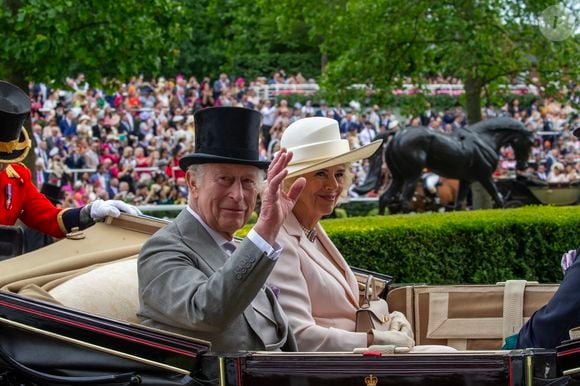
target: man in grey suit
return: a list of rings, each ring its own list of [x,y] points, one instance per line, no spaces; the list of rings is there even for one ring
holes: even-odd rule
[[[291,211],[297,198],[304,186],[305,180],[297,180],[287,194],[281,191],[281,183],[287,174],[286,167],[293,154],[281,150],[271,163],[259,160],[258,142],[261,117],[258,111],[232,107],[220,107],[200,110],[194,115],[196,130],[196,152],[185,156],[180,161],[180,167],[185,170],[189,190],[188,205],[173,222],[153,235],[143,246],[138,262],[140,308],[139,314],[143,319],[143,324],[210,341],[213,351],[262,350],[279,350],[296,351],[297,347],[285,315],[278,302],[275,294],[265,283],[282,249],[274,241],[284,220]],[[262,192],[261,213],[254,227],[239,245],[234,244],[233,233],[244,226],[255,207],[257,195],[264,183],[264,169],[268,169],[267,183]]]

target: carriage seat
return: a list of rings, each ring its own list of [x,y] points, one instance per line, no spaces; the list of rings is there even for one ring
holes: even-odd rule
[[[90,271],[75,277],[53,288],[49,293],[62,304],[68,307],[110,318],[129,322],[138,323],[139,319],[136,315],[139,307],[137,265],[137,258],[126,260],[118,261],[98,267]]]

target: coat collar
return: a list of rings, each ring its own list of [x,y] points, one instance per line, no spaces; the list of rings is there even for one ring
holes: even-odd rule
[[[182,210],[175,220],[174,220],[179,230],[184,243],[193,250],[195,254],[209,266],[214,272],[220,269],[225,263],[228,256],[225,253],[204,228],[200,222],[190,213],[186,210]],[[204,251],[203,255],[197,251]]]
[[[344,258],[335,246],[318,222],[315,227],[319,243],[328,251],[332,262],[323,252],[319,250],[315,243],[309,241],[303,231],[299,222],[293,213],[287,217],[284,227],[289,234],[298,238],[300,247],[308,256],[312,261],[333,276],[341,286],[345,289],[348,299],[355,307],[359,307],[359,292],[357,280]],[[336,267],[340,267],[340,270]]]

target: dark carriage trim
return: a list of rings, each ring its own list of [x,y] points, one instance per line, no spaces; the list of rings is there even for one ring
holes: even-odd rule
[[[124,352],[134,356],[180,368],[190,371],[193,367],[199,354],[208,351],[209,343],[167,333],[160,332],[141,326],[88,314],[52,304],[24,298],[18,295],[0,292],[0,317],[41,330],[115,351]]]
[[[240,386],[244,385],[261,386],[271,385],[282,386],[289,386],[297,384],[327,386],[365,385],[365,377],[376,377],[380,386],[415,386],[429,384],[495,386],[517,386],[534,385],[539,379],[551,379],[556,376],[555,356],[553,351],[521,350],[512,351],[490,351],[431,354],[399,354],[374,357],[343,353],[268,353],[264,352],[240,354],[230,354],[220,357],[220,372],[223,386]]]
[[[52,377],[64,376],[71,380],[89,377],[102,380],[129,377],[134,374],[149,379],[144,385],[166,385],[277,386],[307,385],[328,386],[365,385],[366,380],[376,380],[378,386],[415,386],[429,384],[495,386],[516,386],[541,385],[560,376],[554,350],[472,351],[452,353],[423,353],[369,356],[346,353],[304,353],[239,352],[223,354],[211,353],[203,342],[121,322],[114,321],[7,293],[0,292],[0,317],[30,327],[26,329],[0,322],[0,343],[4,342],[0,348],[30,369]],[[18,369],[12,362],[0,359],[0,377],[6,371],[17,379],[26,378],[26,370]],[[163,358],[158,362],[168,366],[175,365],[180,369],[153,367],[145,362],[136,363],[144,358]],[[37,328],[69,338],[55,341],[53,336],[32,331],[31,328]],[[114,345],[121,354],[103,352],[87,344],[113,350]],[[49,355],[66,352],[68,356],[55,355],[54,362]],[[84,344],[77,344],[69,339],[76,339]],[[187,375],[178,369],[188,370],[191,374]],[[39,355],[30,352],[40,348]],[[188,355],[181,354],[189,349]]]

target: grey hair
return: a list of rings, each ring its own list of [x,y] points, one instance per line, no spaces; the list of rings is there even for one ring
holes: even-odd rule
[[[208,169],[209,163],[203,164],[193,164],[188,167],[187,171],[191,173],[194,178],[195,185],[199,186],[202,184],[204,176]],[[258,169],[257,192],[261,193],[264,187],[266,178],[266,171],[262,169]]]
[[[194,178],[195,185],[197,186],[201,185],[204,176],[207,170],[207,168],[208,164],[193,164],[188,167],[187,172],[189,172]]]

